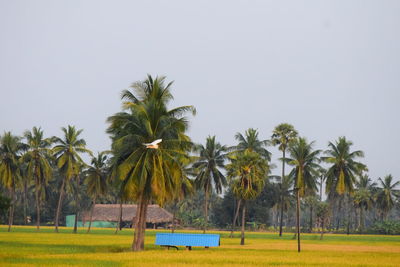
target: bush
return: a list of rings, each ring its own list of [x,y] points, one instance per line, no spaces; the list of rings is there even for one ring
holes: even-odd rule
[[[379,234],[398,235],[400,235],[400,222],[387,220],[385,221],[380,222],[376,222],[368,229],[368,233]]]

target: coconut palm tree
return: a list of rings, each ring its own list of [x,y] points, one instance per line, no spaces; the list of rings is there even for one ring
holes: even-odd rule
[[[26,173],[28,178],[33,179],[35,186],[36,208],[36,225],[38,231],[40,228],[40,211],[41,201],[43,197],[44,190],[52,176],[52,168],[50,164],[50,147],[52,143],[52,138],[44,138],[43,132],[40,127],[33,127],[32,131],[25,131],[24,136],[27,142],[28,150],[23,156],[22,159],[26,164]]]
[[[319,160],[318,156],[321,150],[313,150],[314,142],[308,143],[305,138],[296,138],[291,144],[288,149],[291,158],[287,158],[288,164],[293,166],[290,176],[294,177],[295,181],[296,198],[297,202],[296,209],[296,224],[297,228],[298,250],[299,253],[300,251],[300,198],[304,196],[306,192],[317,192],[316,179],[318,172],[318,168],[320,167],[318,164]]]
[[[400,185],[400,181],[394,182],[393,184],[393,179],[392,175],[388,174],[390,175],[385,176],[384,179],[379,178],[380,185],[379,190],[377,196],[377,203],[382,215],[382,219],[386,219],[388,214],[393,207],[395,202],[396,197],[400,197],[400,190],[396,189],[397,186]]]
[[[259,140],[258,134],[259,134],[257,130],[252,128],[248,128],[250,129],[246,130],[244,135],[240,133],[236,133],[235,138],[238,142],[238,145],[237,145],[228,149],[234,153],[249,151],[256,152],[269,161],[271,160],[271,154],[266,148],[269,144],[268,140]],[[233,233],[235,226],[235,222],[238,217],[241,206],[241,199],[239,198],[237,202],[236,209],[234,216],[230,237],[233,237]]]
[[[112,142],[112,152],[115,159],[117,177],[123,181],[122,194],[124,198],[138,202],[138,207],[135,219],[135,229],[132,247],[134,251],[143,250],[147,207],[151,200],[161,205],[174,199],[181,187],[182,181],[183,166],[180,160],[183,157],[188,157],[188,153],[191,148],[190,138],[185,133],[189,124],[184,114],[191,110],[194,115],[195,109],[191,106],[182,106],[170,110],[166,107],[173,98],[170,89],[172,82],[165,86],[165,77],[158,77],[154,79],[150,75],[142,82],[135,82],[132,86],[133,91],[124,90],[122,94],[123,106],[124,111],[107,118],[110,125],[107,131],[111,134]],[[149,143],[161,139],[158,148],[149,148],[143,143]]]
[[[244,246],[245,240],[245,227],[246,205],[246,200],[255,199],[260,194],[262,190],[269,171],[268,161],[259,154],[253,151],[246,150],[246,151],[233,154],[229,157],[231,163],[227,165],[228,176],[232,181],[232,188],[234,193],[238,199],[241,199],[242,205],[241,241],[240,244]]]
[[[10,200],[8,231],[10,231],[13,223],[14,210],[15,202],[15,194],[16,188],[18,181],[21,177],[20,163],[19,160],[22,152],[25,148],[26,150],[25,145],[21,142],[21,138],[17,136],[12,135],[11,132],[5,132],[0,138],[0,178],[4,186],[9,190]]]
[[[357,181],[356,182],[356,189],[353,198],[354,198],[354,202],[357,208],[359,208],[360,213],[359,216],[359,228],[362,233],[365,227],[365,212],[370,209],[373,205],[374,201],[374,192],[376,187],[376,183],[371,181],[371,180],[368,175],[361,175],[359,180]]]
[[[326,174],[326,192],[329,194],[336,192],[340,195],[344,193],[353,193],[354,189],[354,184],[356,180],[356,175],[361,173],[361,171],[366,170],[366,166],[356,160],[360,158],[364,157],[364,153],[360,150],[354,151],[350,151],[351,147],[354,144],[350,141],[349,141],[344,137],[340,137],[335,143],[329,142],[329,149],[324,153],[329,156],[321,158],[326,162],[331,165]]]
[[[234,147],[233,148],[235,152],[241,152],[246,151],[246,150],[255,152],[259,154],[265,158],[269,161],[271,160],[271,154],[266,148],[268,144],[269,144],[267,140],[259,140],[258,133],[257,129],[249,128],[250,129],[246,130],[244,135],[243,136],[240,132],[235,135],[235,139],[238,141],[238,145]]]
[[[82,129],[78,130],[73,126],[68,125],[67,129],[66,127],[61,128],[64,134],[64,138],[54,137],[54,141],[57,145],[53,147],[52,151],[56,161],[58,168],[63,176],[62,182],[61,186],[59,190],[59,198],[56,212],[55,221],[55,231],[58,232],[59,220],[62,204],[64,198],[65,190],[65,184],[70,182],[72,178],[77,178],[80,173],[81,167],[84,163],[79,154],[82,153],[87,153],[91,155],[91,151],[86,148],[86,143],[84,139],[80,138],[80,134],[82,133]]]
[[[344,196],[344,194],[351,195],[354,191],[354,185],[356,181],[356,175],[360,175],[362,171],[367,170],[365,165],[357,161],[358,158],[364,157],[364,153],[360,150],[355,151],[351,151],[352,142],[347,140],[345,137],[339,137],[335,143],[329,142],[328,147],[330,148],[324,152],[328,157],[321,157],[321,159],[330,165],[326,173],[326,191],[329,199],[338,202],[338,206],[337,213],[339,214],[344,201],[347,207],[351,204],[345,200],[350,200],[350,196]],[[340,217],[338,217],[337,227],[339,227],[339,221]],[[346,220],[349,227],[350,221]],[[351,217],[347,214],[347,219]],[[351,209],[347,208],[348,212]]]
[[[198,189],[204,190],[205,195],[204,202],[204,213],[205,223],[203,233],[205,233],[207,227],[208,221],[208,202],[209,196],[214,188],[217,193],[221,193],[223,186],[227,186],[227,182],[225,177],[221,171],[224,167],[224,163],[227,156],[228,148],[224,146],[217,142],[215,136],[209,136],[206,140],[206,145],[204,146],[200,144],[195,146],[194,150],[200,155],[195,158],[195,161],[193,165],[193,169],[195,170],[197,174],[195,180],[195,184]]]
[[[291,124],[286,123],[282,123],[275,127],[275,128],[271,137],[271,141],[274,146],[278,145],[280,151],[281,149],[282,153],[282,176],[280,177],[285,177],[285,172],[286,150],[288,146],[292,140],[297,137],[298,133],[297,132]],[[279,236],[282,236],[283,216],[283,210],[284,204],[283,206],[284,199],[283,201],[283,196],[281,196],[280,213],[280,215]],[[282,187],[282,184],[279,185]]]
[[[87,194],[91,197],[92,201],[92,207],[90,213],[89,225],[88,228],[87,233],[89,233],[91,228],[93,211],[96,204],[97,198],[105,194],[107,189],[107,177],[108,173],[107,158],[107,152],[101,152],[97,154],[97,157],[93,157],[91,161],[91,165],[86,172],[85,183],[87,187]]]

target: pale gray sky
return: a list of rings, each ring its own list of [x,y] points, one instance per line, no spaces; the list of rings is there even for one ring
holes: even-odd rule
[[[60,127],[72,124],[84,129],[83,136],[87,141],[89,148],[95,151],[109,149],[110,141],[105,133],[107,117],[120,110],[120,92],[135,81],[144,79],[147,73],[154,75],[166,75],[169,80],[174,80],[173,93],[175,97],[174,106],[192,104],[198,109],[198,115],[191,120],[190,136],[197,142],[203,142],[208,134],[215,135],[223,144],[234,145],[234,133],[251,127],[259,129],[262,138],[269,138],[274,127],[281,122],[289,122],[297,128],[301,135],[317,142],[317,148],[325,149],[328,142],[343,134],[355,143],[354,148],[364,150],[371,177],[375,179],[390,173],[398,180],[400,176],[400,127],[399,123],[400,75],[400,1],[349,1],[264,1],[82,1],[15,1],[0,0],[0,132],[11,130],[16,135],[33,126],[42,126],[47,135],[61,135]],[[277,158],[280,154],[275,149],[271,149]]]

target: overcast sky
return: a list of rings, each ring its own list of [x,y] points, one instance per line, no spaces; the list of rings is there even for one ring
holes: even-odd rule
[[[107,150],[111,144],[105,132],[107,117],[121,110],[120,92],[133,82],[144,79],[147,74],[167,76],[167,80],[174,80],[173,93],[176,99],[171,105],[194,105],[199,113],[191,121],[190,135],[195,142],[204,142],[207,135],[215,135],[222,144],[235,145],[234,134],[250,127],[258,129],[261,137],[267,139],[276,125],[285,122],[292,123],[301,135],[316,141],[316,148],[326,149],[328,141],[332,141],[343,135],[354,142],[354,149],[362,149],[367,156],[362,160],[369,166],[371,178],[376,179],[390,173],[399,181],[400,175],[400,1],[348,1],[282,1],[203,1],[70,1],[14,1],[0,0],[0,132],[9,131],[19,135],[33,126],[41,126],[47,135],[61,135],[60,127],[71,124],[84,129],[82,136],[93,151]],[[275,162],[280,153],[272,147]],[[279,173],[281,169],[277,168],[272,173]]]

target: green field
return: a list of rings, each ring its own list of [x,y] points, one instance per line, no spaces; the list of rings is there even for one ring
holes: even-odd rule
[[[354,235],[325,235],[324,240],[319,240],[319,235],[313,234],[303,234],[303,251],[299,254],[296,250],[296,240],[292,240],[294,234],[287,234],[280,238],[274,233],[248,233],[245,246],[239,246],[238,232],[235,238],[228,238],[228,232],[217,232],[222,235],[221,247],[207,249],[197,248],[191,251],[181,250],[166,250],[154,245],[155,233],[162,231],[148,230],[146,238],[146,251],[135,253],[129,251],[133,236],[132,230],[124,230],[116,235],[112,229],[94,229],[91,234],[84,233],[72,234],[70,228],[62,228],[61,233],[55,234],[53,228],[42,228],[41,232],[36,232],[34,227],[14,227],[11,233],[6,232],[6,226],[0,226],[0,266],[29,266],[33,265],[44,266],[58,266],[62,265],[67,266],[177,266],[266,266],[270,265],[283,266],[400,266],[400,236]]]

